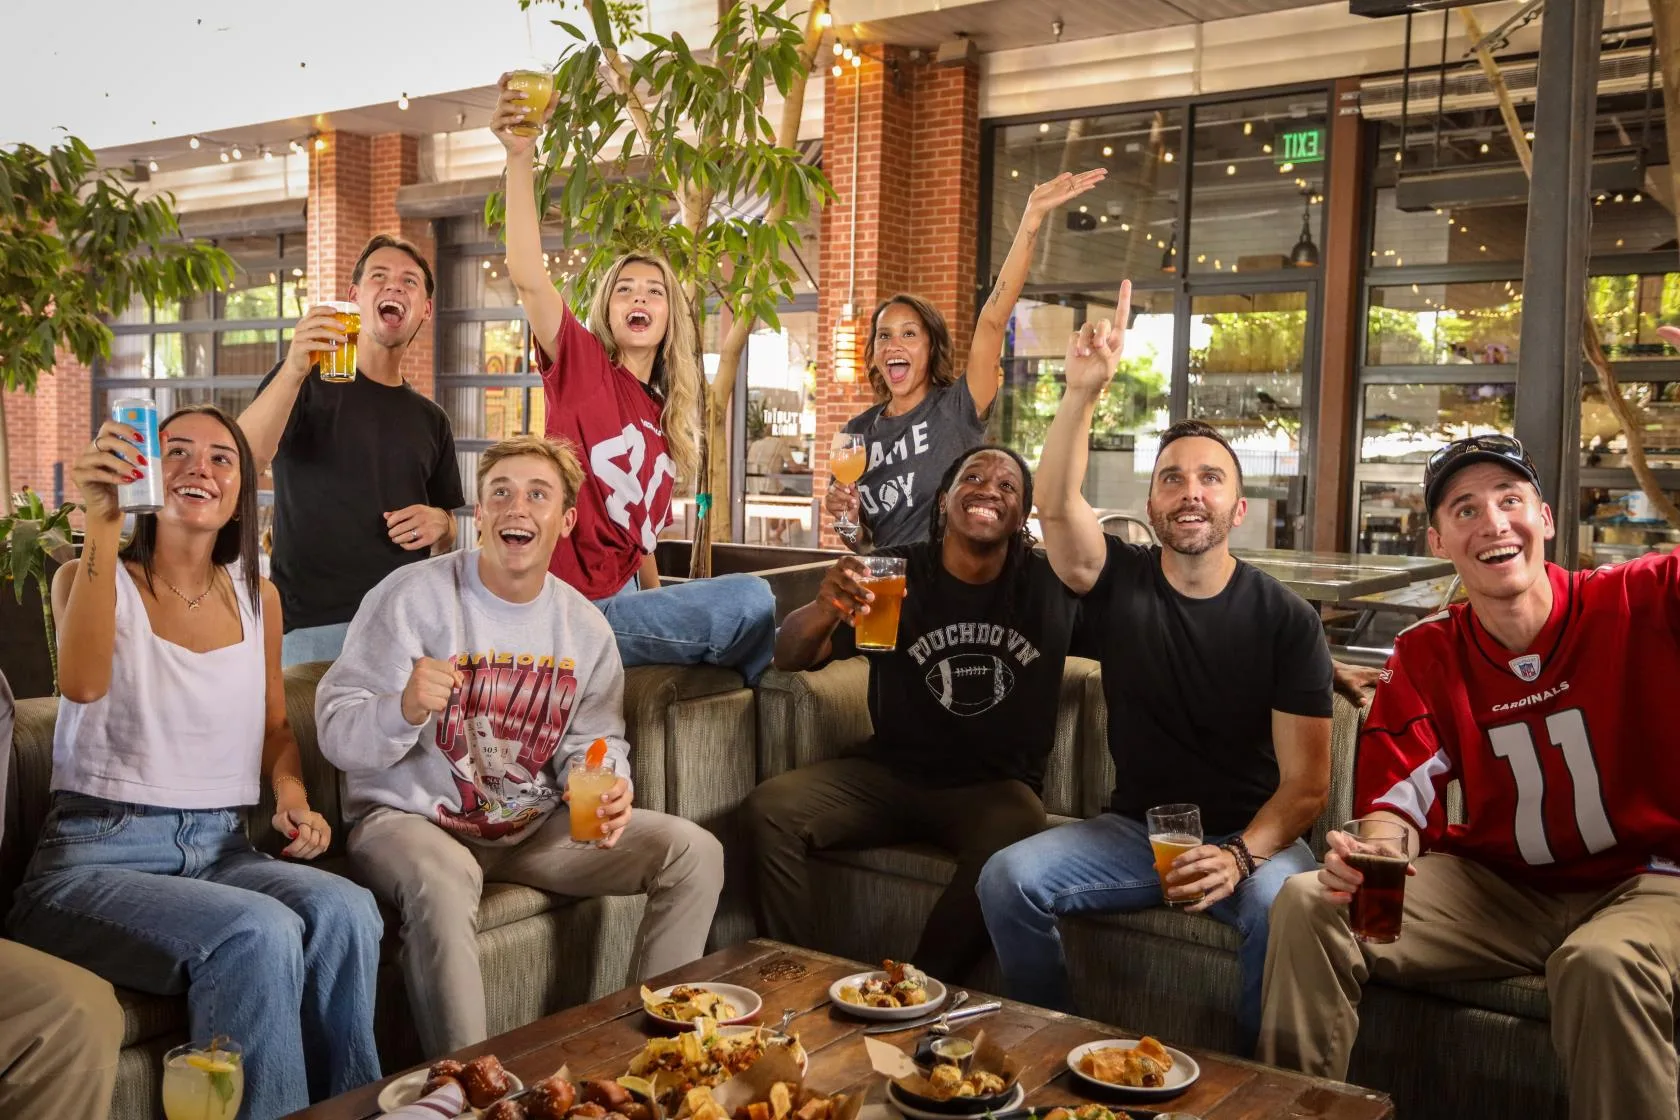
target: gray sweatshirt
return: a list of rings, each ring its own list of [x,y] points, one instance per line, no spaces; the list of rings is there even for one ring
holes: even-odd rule
[[[421,814],[460,838],[483,843],[515,843],[559,807],[568,761],[582,758],[597,737],[607,740],[609,762],[619,776],[630,777],[622,711],[623,671],[613,633],[599,609],[551,573],[537,599],[520,605],[498,598],[484,584],[479,573],[480,551],[468,549],[408,565],[387,576],[366,596],[349,628],[342,653],[320,682],[315,703],[320,752],[345,774],[345,818],[352,823],[379,805]],[[401,695],[418,658],[451,661],[463,677],[446,710],[415,728],[401,714]]]

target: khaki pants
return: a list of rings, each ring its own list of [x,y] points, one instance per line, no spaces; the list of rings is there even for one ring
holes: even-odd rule
[[[1575,1120],[1631,1117],[1652,1120],[1678,1117],[1675,1039],[1675,997],[1680,985],[1680,878],[1650,874],[1635,877],[1606,892],[1553,895],[1510,884],[1481,864],[1442,854],[1427,854],[1416,862],[1417,875],[1407,879],[1402,935],[1388,945],[1360,944],[1349,931],[1347,909],[1324,900],[1315,872],[1289,879],[1273,906],[1258,1057],[1263,1061],[1331,1078],[1345,1078],[1358,1027],[1357,1009],[1362,985],[1371,977],[1404,984],[1427,980],[1484,979],[1544,973],[1549,991],[1553,1042],[1570,1089],[1570,1116]]]
[[[0,940],[0,1069],[0,1116],[30,1116],[100,1120],[110,1112],[120,1047],[124,1032],[124,1018],[110,983],[84,969],[15,942]]]
[[[605,850],[570,840],[569,812],[562,805],[532,834],[510,847],[466,844],[420,815],[387,808],[377,809],[357,824],[347,840],[350,854],[367,885],[402,912],[402,965],[417,1031],[429,1059],[484,1041],[488,1032],[483,980],[479,962],[476,918],[483,882],[509,882],[575,897],[647,894],[647,908],[633,950],[630,981],[640,981],[702,956],[723,881],[723,847],[705,828],[681,818],[638,808],[613,848]]]

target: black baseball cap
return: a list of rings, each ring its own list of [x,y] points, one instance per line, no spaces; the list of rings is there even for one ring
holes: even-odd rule
[[[1427,463],[1424,478],[1426,511],[1431,520],[1452,476],[1465,467],[1482,462],[1498,463],[1516,472],[1540,490],[1538,472],[1518,439],[1500,434],[1470,436],[1447,444],[1432,454]]]

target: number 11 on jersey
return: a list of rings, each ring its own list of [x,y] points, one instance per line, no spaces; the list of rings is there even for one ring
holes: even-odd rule
[[[1525,721],[1492,728],[1488,733],[1492,752],[1510,765],[1516,787],[1517,799],[1514,833],[1519,852],[1529,865],[1547,865],[1555,861],[1546,833],[1544,808],[1545,790],[1544,772],[1530,727]],[[1575,708],[1557,712],[1547,717],[1545,723],[1550,745],[1560,749],[1573,785],[1574,813],[1579,833],[1588,853],[1599,853],[1615,846],[1617,842],[1602,800],[1599,776],[1582,711]]]

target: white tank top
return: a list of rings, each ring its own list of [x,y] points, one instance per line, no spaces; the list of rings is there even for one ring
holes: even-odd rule
[[[254,804],[259,800],[266,717],[266,669],[263,627],[236,563],[227,567],[238,602],[243,635],[239,643],[201,654],[162,639],[153,632],[140,593],[125,565],[118,563],[115,641],[109,690],[99,699],[86,705],[61,698],[54,736],[52,789],[81,793],[121,802],[179,809],[212,809]]]

